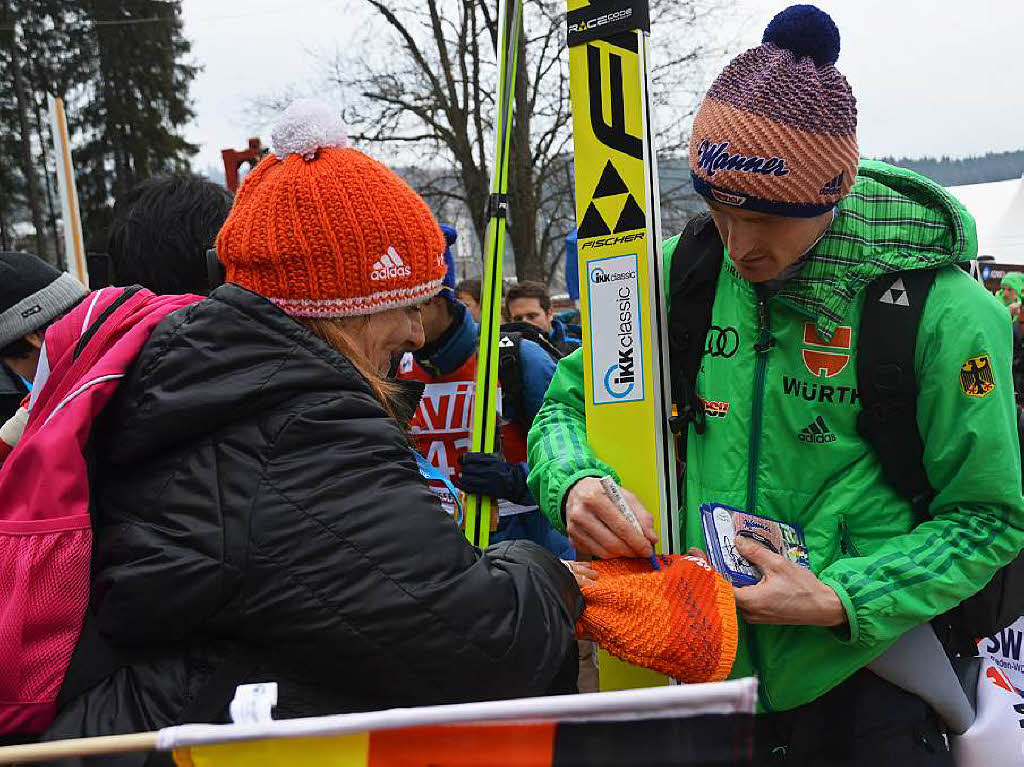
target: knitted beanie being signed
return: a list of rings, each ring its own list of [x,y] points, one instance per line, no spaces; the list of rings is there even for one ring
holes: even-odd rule
[[[685,683],[720,681],[727,677],[736,655],[738,635],[736,606],[731,585],[704,561],[693,557],[663,556],[658,558],[662,569],[653,571],[650,559],[612,559],[588,563],[600,574],[596,582],[582,589],[586,607],[576,626],[577,635],[591,635],[601,647],[624,661],[655,670]]]
[[[364,315],[421,302],[439,292],[445,273],[445,236],[424,200],[388,168],[349,145],[343,123],[326,105],[314,100],[297,100],[281,115],[272,132],[273,153],[264,158],[246,177],[215,243],[218,257],[225,267],[227,280],[260,294],[292,316],[325,318]]]

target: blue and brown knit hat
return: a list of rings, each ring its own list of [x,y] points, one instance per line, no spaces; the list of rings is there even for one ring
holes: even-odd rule
[[[831,17],[813,5],[793,5],[775,16],[764,31],[762,44],[735,57],[713,83],[696,115],[690,145],[690,168],[696,192],[720,204],[788,217],[813,217],[829,210],[848,193],[857,175],[858,157],[856,100],[846,79],[835,67],[840,49],[840,34]]]

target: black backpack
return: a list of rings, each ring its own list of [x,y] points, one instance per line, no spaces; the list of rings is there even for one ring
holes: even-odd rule
[[[924,445],[916,421],[917,389],[915,355],[918,324],[937,270],[913,270],[885,275],[867,286],[857,348],[857,372],[863,408],[858,417],[858,432],[878,453],[886,480],[911,503],[919,523],[927,520],[935,491],[929,484],[923,462]],[[705,416],[694,386],[710,325],[716,284],[724,257],[722,241],[708,213],[690,220],[680,237],[675,252],[687,256],[673,258],[669,282],[669,324],[671,388],[677,411],[671,427],[681,440],[679,455],[685,461],[687,426],[692,422],[698,435],[704,432]],[[937,634],[949,652],[976,655],[974,641],[1009,626],[1024,613],[1024,551],[996,574],[986,587],[949,612],[932,620]],[[879,300],[898,278],[903,281],[907,300],[886,302]]]
[[[498,375],[502,386],[503,414],[511,412],[510,407],[522,416],[525,412],[525,387],[522,376],[521,343],[524,339],[532,341],[542,348],[556,363],[565,356],[536,326],[523,322],[514,322],[501,325],[499,341],[499,360]],[[530,424],[524,423],[524,428],[529,428]]]

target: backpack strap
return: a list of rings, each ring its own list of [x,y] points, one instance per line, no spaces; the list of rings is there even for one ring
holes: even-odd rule
[[[503,328],[499,336],[498,353],[498,377],[501,385],[502,403],[502,415],[507,418],[509,413],[513,410],[520,415],[525,411],[525,387],[522,376],[521,353],[520,346],[523,336],[517,331],[507,331]]]
[[[99,329],[110,317],[116,310],[142,289],[141,285],[134,285],[123,289],[120,295],[109,304],[104,310],[89,326],[79,339],[73,353],[73,359],[77,359],[89,342],[95,335]]]
[[[704,411],[696,395],[696,379],[705,347],[705,340],[710,326],[716,286],[724,256],[723,243],[709,213],[703,213],[690,220],[680,236],[673,254],[669,279],[669,321],[670,375],[673,401],[676,405],[677,413],[670,421],[671,430],[680,437],[680,456],[685,456],[687,425],[692,422],[698,434],[703,434],[705,422]]]
[[[857,424],[858,432],[878,454],[886,481],[911,502],[919,523],[928,518],[928,507],[935,493],[928,480],[923,464],[924,446],[917,424],[917,385],[915,363],[918,328],[928,294],[936,275],[936,270],[911,270],[884,275],[866,287],[857,346],[857,376],[862,405]]]
[[[524,339],[534,342],[544,350],[556,363],[565,356],[539,329],[528,323],[514,322],[503,324],[500,329],[498,356],[499,360],[498,374],[502,389],[503,413],[506,417],[511,410],[507,406],[511,406],[521,417],[525,412],[525,386],[522,367],[521,344]],[[527,429],[529,424],[523,424]]]
[[[503,334],[510,334],[514,333],[535,343],[551,356],[556,363],[568,354],[556,345],[537,327],[525,322],[510,322],[502,324],[500,329]]]

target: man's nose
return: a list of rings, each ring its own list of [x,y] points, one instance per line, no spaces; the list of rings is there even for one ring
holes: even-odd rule
[[[425,335],[421,317],[415,316],[410,323],[409,333],[407,339],[407,350],[412,351],[420,349],[425,343]]]
[[[743,231],[742,227],[730,227],[726,243],[728,250],[729,257],[734,261],[739,261],[748,255],[753,251],[754,241]]]

